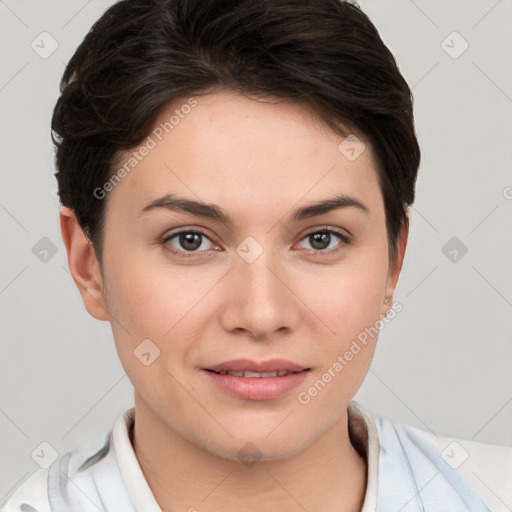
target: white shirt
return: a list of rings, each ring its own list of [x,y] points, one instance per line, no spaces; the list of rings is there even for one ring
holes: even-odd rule
[[[512,447],[501,446],[439,436],[417,428],[382,417],[374,417],[352,400],[348,408],[349,432],[352,443],[367,461],[367,487],[362,512],[467,512],[512,512]],[[58,459],[47,469],[39,469],[8,495],[0,505],[0,512],[132,512],[162,512],[151,491],[138,462],[128,433],[133,424],[135,410],[131,407],[119,417],[103,445],[92,449],[69,452]]]

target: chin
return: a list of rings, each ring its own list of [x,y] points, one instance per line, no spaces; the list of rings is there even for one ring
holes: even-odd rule
[[[257,433],[249,433],[245,436],[241,437],[239,436],[234,439],[230,439],[229,444],[216,444],[209,443],[201,447],[205,449],[216,456],[234,462],[241,462],[248,467],[252,467],[259,462],[269,462],[283,460],[287,459],[301,452],[307,444],[304,440],[300,441],[292,438],[284,431],[282,436],[272,434],[272,439],[262,436],[261,432]]]

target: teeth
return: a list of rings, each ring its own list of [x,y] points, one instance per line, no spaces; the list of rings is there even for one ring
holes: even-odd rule
[[[283,376],[288,374],[291,372],[283,371],[264,372],[242,371],[223,371],[217,372],[221,375],[227,375],[225,374],[236,376],[248,378],[266,378],[279,376]]]

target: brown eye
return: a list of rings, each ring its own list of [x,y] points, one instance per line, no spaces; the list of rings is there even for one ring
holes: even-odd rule
[[[164,243],[169,243],[176,252],[204,252],[202,251],[209,248],[203,246],[206,239],[213,247],[213,244],[205,234],[199,231],[182,231],[173,234],[165,239]],[[199,251],[199,250],[202,246],[203,250]]]
[[[350,241],[348,237],[342,233],[332,228],[326,228],[309,233],[302,240],[307,240],[309,243],[311,248],[316,252],[331,252],[331,250],[336,250],[336,247],[342,246],[348,244]],[[336,242],[336,237],[344,243],[341,244]]]

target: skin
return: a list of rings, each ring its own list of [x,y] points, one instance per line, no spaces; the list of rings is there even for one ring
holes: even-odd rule
[[[348,437],[347,408],[369,369],[377,338],[372,339],[306,406],[297,400],[298,393],[307,389],[348,349],[357,335],[390,311],[384,300],[395,292],[409,233],[405,226],[398,241],[396,262],[389,262],[384,204],[371,145],[353,162],[337,149],[342,139],[305,108],[289,102],[259,101],[229,91],[196,97],[198,104],[108,195],[102,267],[69,208],[61,208],[60,219],[70,270],[89,314],[100,320],[110,321],[120,360],[135,389],[134,450],[153,493],[162,510],[257,511],[355,511],[361,509],[366,489],[366,463],[358,454]],[[246,400],[228,395],[213,385],[200,368],[237,358],[267,360],[278,356],[312,368],[303,384],[278,400]],[[143,207],[166,192],[220,206],[235,219],[232,226],[187,213],[157,209],[141,215]],[[293,210],[343,193],[353,196],[369,208],[367,214],[353,207],[341,208],[296,223],[289,219]],[[202,230],[207,237],[191,257],[177,237],[167,238],[181,230]],[[353,237],[348,245],[334,234],[322,252],[309,235],[329,226]],[[148,337],[160,349],[160,355],[147,367],[133,354],[137,346]],[[264,250],[250,265],[235,250],[250,235]],[[250,468],[241,462],[236,454],[248,441],[257,447],[262,459]],[[166,120],[186,99],[165,107],[154,125]]]

